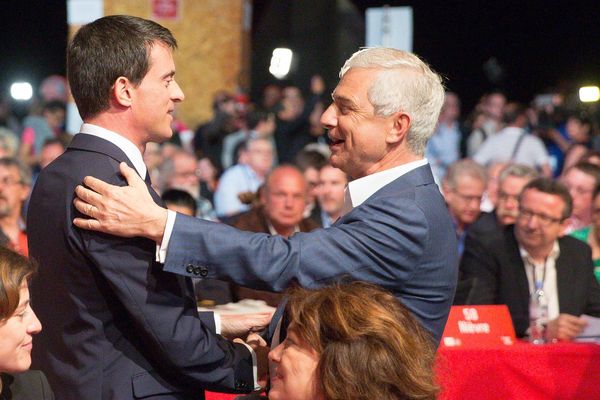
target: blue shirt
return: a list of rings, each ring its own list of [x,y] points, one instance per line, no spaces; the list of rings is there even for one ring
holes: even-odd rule
[[[250,206],[242,203],[238,198],[238,194],[245,192],[256,192],[265,179],[258,176],[250,166],[243,164],[237,164],[227,169],[220,179],[219,184],[215,192],[214,197],[215,210],[218,217],[233,215],[250,209]]]

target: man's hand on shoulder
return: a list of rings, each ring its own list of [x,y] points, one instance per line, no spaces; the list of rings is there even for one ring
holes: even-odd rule
[[[128,186],[115,186],[90,176],[85,177],[82,185],[77,186],[75,190],[76,196],[74,204],[79,211],[91,218],[75,218],[73,222],[77,227],[90,230],[98,231],[124,237],[132,237],[139,236],[149,238],[160,244],[163,235],[167,219],[167,210],[156,204],[152,198],[145,183],[139,176],[135,170],[129,167],[124,163],[120,163],[120,171],[128,182]]]

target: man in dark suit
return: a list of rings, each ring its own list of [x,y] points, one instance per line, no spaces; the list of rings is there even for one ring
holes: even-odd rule
[[[172,134],[171,125],[174,108],[185,96],[174,79],[175,69],[172,53],[177,44],[168,30],[151,21],[129,16],[108,16],[82,27],[70,44],[68,51],[69,83],[80,113],[85,122],[66,152],[41,172],[32,195],[29,211],[30,256],[40,264],[39,275],[32,286],[32,297],[36,303],[36,310],[45,327],[33,352],[35,367],[45,371],[58,399],[124,399],[145,398],[178,399],[203,398],[204,389],[245,392],[252,390],[256,383],[254,354],[251,348],[242,343],[232,343],[216,334],[217,327],[212,313],[198,315],[190,279],[164,272],[162,266],[155,261],[156,244],[152,241],[139,237],[125,239],[75,228],[71,222],[77,215],[72,203],[74,187],[87,175],[95,175],[118,186],[125,183],[119,172],[119,162],[127,163],[139,175],[141,184],[153,203],[161,204],[159,197],[151,188],[142,156],[147,141],[166,141]]]
[[[264,234],[242,232],[227,226],[197,220],[166,211],[149,201],[148,192],[140,189],[139,180],[124,164],[121,169],[132,186],[121,189],[88,176],[84,182],[90,189],[78,186],[76,207],[92,217],[75,219],[76,226],[128,236],[142,236],[153,239],[167,251],[164,270],[186,275],[224,279],[255,288],[281,291],[294,281],[305,287],[314,287],[345,278],[368,281],[383,286],[396,295],[431,333],[436,343],[440,340],[449,311],[457,280],[457,245],[450,217],[423,153],[428,139],[433,131],[445,96],[440,77],[413,54],[393,49],[371,48],[356,52],[342,68],[340,81],[332,95],[333,102],[320,118],[330,137],[331,164],[354,178],[348,187],[342,216],[332,227],[294,235],[290,239]]]
[[[579,334],[587,323],[579,316],[584,313],[600,317],[600,287],[594,276],[590,249],[588,245],[569,236],[563,236],[572,207],[572,200],[567,190],[563,185],[545,178],[538,178],[527,184],[520,195],[520,212],[515,225],[506,227],[500,235],[486,235],[477,238],[469,237],[461,263],[461,270],[465,278],[475,278],[476,283],[470,296],[469,304],[506,304],[509,309],[517,335],[521,337],[525,335],[528,327],[530,294],[538,284],[542,285],[549,302],[547,339],[570,340]]]

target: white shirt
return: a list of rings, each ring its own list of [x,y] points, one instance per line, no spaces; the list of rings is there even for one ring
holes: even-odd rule
[[[539,281],[543,279],[543,289],[548,301],[548,320],[556,319],[560,315],[558,292],[557,288],[556,261],[560,254],[559,241],[555,241],[552,249],[545,262],[539,263],[535,263],[530,255],[523,247],[519,246],[520,254],[523,260],[527,276],[530,296],[535,290],[535,283],[536,279]]]
[[[134,166],[139,175],[144,179],[146,178],[147,170],[141,153],[138,147],[132,142],[130,140],[119,134],[99,126],[87,123],[84,123],[81,127],[80,132],[102,138],[110,142],[122,150]]]
[[[345,193],[344,206],[342,210],[342,216],[348,213],[355,207],[360,205],[380,189],[403,175],[415,169],[428,163],[427,158],[415,161],[366,176],[362,178],[351,181],[347,186]]]

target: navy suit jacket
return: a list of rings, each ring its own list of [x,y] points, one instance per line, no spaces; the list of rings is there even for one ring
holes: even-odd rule
[[[259,289],[282,291],[296,280],[302,287],[314,288],[342,279],[363,280],[382,286],[397,296],[414,314],[439,342],[448,315],[457,281],[457,245],[452,223],[443,199],[433,179],[429,165],[425,165],[411,171],[380,189],[359,206],[344,216],[328,229],[318,229],[309,233],[297,233],[289,239],[260,233],[247,233],[223,225],[177,215],[168,250],[164,270],[194,277],[204,277],[230,280],[238,284]]]
[[[204,398],[203,389],[246,392],[253,388],[252,357],[246,346],[229,342],[215,334],[212,313],[204,318],[198,315],[191,280],[163,271],[162,265],[154,262],[156,245],[153,241],[142,238],[125,239],[75,228],[71,220],[80,215],[73,206],[74,190],[87,174],[120,186],[127,184],[119,172],[119,163],[124,161],[133,166],[124,153],[112,143],[91,135],[77,134],[64,154],[42,171],[33,190],[28,215],[30,256],[39,263],[39,272],[31,287],[32,301],[43,326],[33,349],[34,366],[45,372],[58,399],[65,400],[153,398],[158,399]],[[149,187],[156,202],[160,201],[155,192]]]
[[[468,236],[460,268],[465,279],[475,279],[477,283],[470,294],[468,304],[507,304],[518,337],[524,336],[529,324],[529,286],[524,265],[514,232],[514,228],[512,224],[496,234],[478,237]],[[595,316],[600,316],[600,287],[593,274],[593,267],[590,247],[585,243],[568,235],[558,239],[560,254],[556,262],[556,274],[559,305],[559,312],[578,316],[584,313]]]

